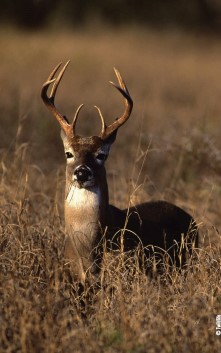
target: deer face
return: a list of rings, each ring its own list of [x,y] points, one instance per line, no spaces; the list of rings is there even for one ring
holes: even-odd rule
[[[111,145],[114,141],[116,137],[116,131],[110,136],[104,140],[97,136],[85,137],[76,136],[71,141],[62,130],[61,132],[61,137],[63,141],[65,154],[67,162],[66,171],[67,178],[70,183],[75,186],[79,188],[88,188],[93,187],[99,185],[100,177],[105,174],[104,163],[108,157]]]

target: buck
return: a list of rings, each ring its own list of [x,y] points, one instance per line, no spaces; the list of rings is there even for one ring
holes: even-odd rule
[[[83,137],[76,134],[76,124],[83,104],[79,106],[71,123],[57,109],[54,102],[58,86],[69,63],[69,60],[60,71],[56,79],[55,76],[61,66],[61,63],[55,67],[42,87],[41,96],[45,104],[61,126],[61,137],[63,141],[65,153],[67,159],[66,172],[65,205],[65,226],[66,230],[65,255],[71,263],[74,277],[83,284],[87,273],[96,274],[102,264],[102,253],[103,245],[114,239],[113,244],[122,244],[122,238],[124,251],[134,250],[140,243],[146,250],[146,255],[149,256],[160,249],[167,252],[175,264],[184,265],[186,260],[186,251],[191,251],[193,244],[197,245],[197,231],[196,224],[191,216],[179,207],[165,201],[147,202],[125,210],[121,210],[109,204],[108,189],[105,166],[111,146],[115,141],[118,129],[129,119],[133,106],[133,102],[128,90],[119,72],[114,68],[119,85],[110,82],[123,96],[125,103],[125,112],[111,124],[107,126],[99,108],[95,106],[99,114],[101,122],[101,133],[97,136]],[[50,96],[48,94],[48,88],[52,85]]]

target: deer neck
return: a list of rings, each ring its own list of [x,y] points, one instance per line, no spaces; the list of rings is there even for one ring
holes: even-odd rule
[[[107,225],[108,214],[108,189],[106,179],[101,185],[97,185],[89,188],[80,188],[72,184],[71,186],[67,181],[66,187],[65,210],[65,224],[67,237],[66,240],[66,255],[72,261],[78,263],[73,263],[73,267],[77,269],[77,275],[84,279],[85,270],[92,266],[95,257],[94,250],[98,245],[100,241],[106,225]]]

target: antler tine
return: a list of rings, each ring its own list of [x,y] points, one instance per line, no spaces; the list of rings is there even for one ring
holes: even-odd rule
[[[54,77],[55,73],[57,72],[60,67],[62,63],[61,61],[54,69],[49,76],[47,81],[51,81]]]
[[[71,61],[68,61],[64,66],[57,78],[54,78],[55,75],[62,63],[59,63],[51,73],[48,78],[48,80],[44,83],[42,87],[41,94],[42,99],[47,107],[52,113],[55,117],[59,123],[61,127],[65,132],[68,135],[72,134],[70,135],[74,136],[74,132],[70,129],[71,125],[69,124],[67,120],[56,108],[54,104],[55,97],[58,86],[69,63]],[[53,84],[50,95],[49,97],[47,92],[49,87],[53,82]]]
[[[98,112],[101,119],[101,124],[102,124],[100,136],[103,137],[105,134],[106,126],[105,121],[103,117],[102,113],[99,107],[98,106],[94,106],[94,107]]]
[[[111,81],[110,82],[123,96],[125,99],[125,110],[122,116],[116,119],[116,121],[107,127],[105,127],[105,129],[101,137],[104,139],[105,138],[106,138],[112,133],[126,122],[130,116],[133,106],[133,101],[130,95],[126,85],[119,71],[115,68],[114,69],[115,73],[118,80],[119,85],[116,84]]]
[[[77,109],[75,113],[74,118],[71,124],[73,133],[74,137],[75,135],[75,128],[79,114],[80,111],[84,105],[85,104],[81,104]]]
[[[62,78],[66,69],[70,62],[70,60],[68,60],[66,64],[65,64],[63,68],[60,72],[58,76],[54,82],[54,84],[53,84],[50,96],[50,100],[51,99],[54,101],[57,89]],[[56,73],[61,64],[59,64],[57,69],[54,74]]]
[[[125,83],[119,71],[115,68],[114,67],[114,71],[120,85],[120,87],[117,86],[117,85],[112,82],[111,82],[116,88],[120,88],[124,90],[127,94],[128,95],[129,95],[130,97],[129,92]]]

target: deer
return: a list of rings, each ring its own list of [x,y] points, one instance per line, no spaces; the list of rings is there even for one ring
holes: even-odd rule
[[[101,121],[101,129],[99,135],[86,137],[76,134],[76,125],[83,103],[78,107],[72,122],[59,112],[55,105],[55,97],[59,84],[70,60],[61,68],[62,62],[56,66],[42,86],[41,97],[46,106],[59,123],[67,162],[66,167],[66,181],[64,207],[65,229],[65,256],[70,262],[74,278],[81,283],[85,283],[88,273],[95,277],[101,268],[104,244],[113,242],[115,246],[123,243],[123,251],[133,251],[141,243],[148,258],[160,249],[169,254],[172,263],[176,266],[184,266],[186,262],[186,252],[192,252],[193,247],[198,245],[198,232],[196,223],[192,216],[184,210],[173,204],[163,200],[145,202],[122,210],[109,204],[109,196],[105,165],[110,149],[116,138],[118,129],[124,125],[131,115],[133,102],[126,85],[119,71],[114,68],[118,84],[109,81],[120,93],[123,97],[125,106],[123,114],[115,120],[110,125],[106,125],[105,120],[99,107],[95,106]],[[51,89],[50,95],[48,91],[50,85]],[[55,74],[60,70],[59,75]]]

